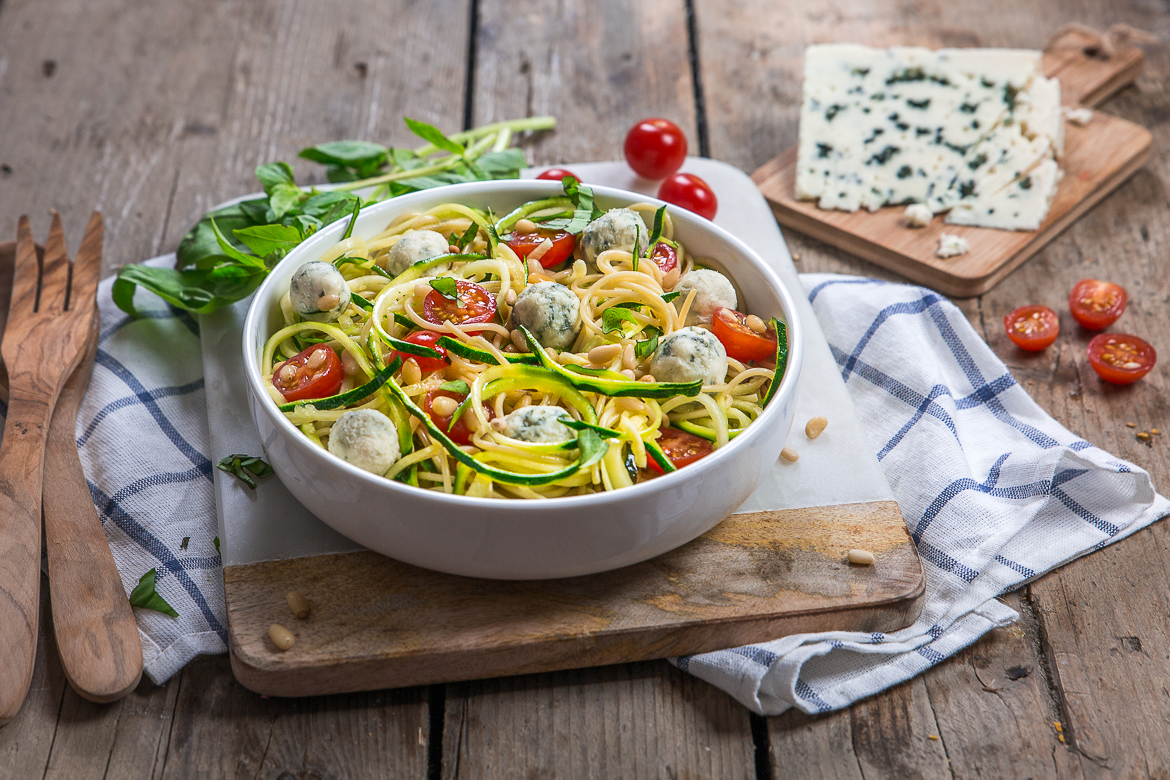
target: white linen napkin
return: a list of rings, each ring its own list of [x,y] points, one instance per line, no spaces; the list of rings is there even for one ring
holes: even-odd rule
[[[1170,502],[1156,493],[1147,474],[1069,433],[1033,403],[961,314],[940,295],[920,288],[853,277],[808,275],[801,277],[923,558],[927,574],[926,606],[917,624],[891,635],[840,633],[792,636],[757,645],[676,659],[677,666],[720,687],[757,712],[776,715],[794,705],[810,713],[838,708],[909,678],[1018,616],[994,597],[1072,559],[1134,532],[1170,511]],[[147,570],[157,569],[156,589],[181,615],[177,618],[136,608],[148,676],[161,684],[199,653],[226,652],[225,604],[218,547],[198,327],[195,319],[144,293],[136,300],[145,317],[133,321],[113,306],[108,279],[98,291],[103,323],[95,371],[79,415],[77,434],[82,461],[128,594]],[[173,265],[173,255],[148,261],[151,265]]]

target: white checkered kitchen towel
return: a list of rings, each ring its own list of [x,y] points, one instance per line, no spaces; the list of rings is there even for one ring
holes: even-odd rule
[[[677,666],[722,688],[755,711],[774,714],[795,706],[811,713],[839,708],[913,676],[1018,616],[994,598],[1070,560],[1130,534],[1170,511],[1170,502],[1156,493],[1146,472],[1095,447],[1061,427],[1028,397],[960,312],[941,295],[916,287],[843,276],[807,275],[802,278],[874,448],[907,519],[927,570],[927,597],[922,617],[911,627],[889,635],[845,633],[792,636],[757,645],[677,659]],[[146,570],[158,568],[157,590],[181,613],[179,618],[136,609],[149,677],[161,684],[198,653],[225,652],[224,602],[218,552],[213,542],[216,525],[197,322],[189,316],[140,293],[140,308],[152,307],[146,317],[132,321],[112,305],[109,279],[101,287],[103,330],[93,378],[79,417],[77,433],[82,460],[128,593]]]

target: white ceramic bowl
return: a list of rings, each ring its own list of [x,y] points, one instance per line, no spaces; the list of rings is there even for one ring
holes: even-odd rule
[[[764,317],[777,314],[787,321],[790,353],[786,372],[775,397],[758,420],[723,449],[674,473],[632,487],[592,495],[541,500],[487,499],[443,494],[387,480],[353,466],[312,443],[280,413],[263,386],[258,361],[266,338],[283,324],[279,303],[295,270],[339,241],[346,227],[345,220],[327,227],[293,250],[273,270],[255,294],[243,330],[243,345],[251,412],[269,460],[280,480],[313,514],[345,536],[377,552],[423,567],[459,575],[500,579],[539,579],[583,575],[617,568],[655,557],[701,535],[735,510],[753,492],[762,473],[777,460],[793,421],[795,390],[802,362],[802,331],[793,300],[776,274],[746,245],[711,222],[671,206],[676,236],[692,255],[714,258],[729,273],[742,293],[740,308]],[[425,210],[441,203],[458,202],[503,214],[526,201],[560,194],[558,182],[508,180],[455,185],[402,196],[361,211],[353,234],[368,237],[380,232],[399,213]],[[605,209],[654,200],[618,189],[594,187],[597,202]]]

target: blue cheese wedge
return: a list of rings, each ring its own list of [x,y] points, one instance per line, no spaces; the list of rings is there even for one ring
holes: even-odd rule
[[[959,204],[948,213],[946,221],[951,224],[1001,228],[1007,230],[1038,230],[1049,210],[1061,173],[1055,160],[1044,160],[1022,178],[993,194]]]
[[[797,197],[816,201],[821,208],[854,211],[863,207],[873,211],[885,205],[922,203],[935,214],[968,204],[961,219],[979,219],[993,199],[1030,175],[1044,160],[1055,160],[1063,150],[1063,122],[1058,81],[1043,77],[1040,52],[1002,49],[956,49],[933,51],[918,47],[879,49],[850,44],[823,44],[807,48],[796,181]],[[1002,215],[989,220],[1004,229],[1030,229],[1034,208],[1017,224]],[[1042,193],[1029,204],[1050,202],[1051,192]]]

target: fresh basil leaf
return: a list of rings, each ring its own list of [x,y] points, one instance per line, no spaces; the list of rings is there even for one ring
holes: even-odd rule
[[[295,186],[290,184],[278,184],[273,187],[269,194],[270,209],[276,222],[280,220],[286,215],[298,209],[301,203],[305,199],[305,193]]]
[[[313,192],[301,205],[300,213],[306,215],[320,218],[339,205],[347,213],[352,210],[353,202],[358,197],[350,193],[338,191],[327,191],[325,192]]]
[[[218,536],[213,537],[213,543],[218,554],[220,550],[220,540]]]
[[[257,256],[244,253],[230,244],[227,239],[220,230],[215,219],[211,219],[211,225],[222,252],[230,259],[248,265],[263,267],[263,261]]]
[[[346,230],[341,240],[345,240],[351,237],[357,219],[362,206],[362,201],[358,198],[353,206],[353,211]]]
[[[648,338],[644,340],[636,342],[634,346],[635,355],[639,358],[647,358],[657,350],[659,342],[659,338],[662,334],[661,330],[652,326],[648,326],[642,330]]]
[[[623,322],[638,323],[629,309],[617,307],[607,308],[603,313],[602,322],[602,327],[603,333],[608,333],[621,330]]]
[[[122,266],[114,283],[112,293],[115,303],[124,311],[133,316],[139,315],[133,304],[135,288],[139,286],[157,295],[171,305],[197,313],[211,313],[231,301],[217,296],[209,271],[181,271],[170,268],[160,268],[141,265]],[[263,280],[263,274],[256,274],[252,290]]]
[[[445,298],[458,302],[458,286],[456,280],[451,277],[436,277],[430,281],[430,286],[441,294]]]
[[[439,148],[452,154],[463,155],[466,149],[460,144],[450,139],[433,125],[432,125],[406,117],[405,122],[410,130],[421,138]]]
[[[664,220],[666,207],[665,205],[656,210],[653,224],[645,256],[648,258],[653,254],[655,247],[661,238],[664,227]]]
[[[232,245],[239,249],[243,249],[247,246],[234,237],[234,230],[248,227],[265,221],[263,216],[267,210],[267,199],[259,199],[221,209],[204,216],[178,245],[176,266],[181,269],[192,268],[209,269],[222,259],[227,257],[221,250],[210,221],[215,218],[223,230],[227,230]],[[260,219],[254,219],[252,209],[259,203]]]
[[[322,221],[314,217],[303,214],[298,214],[292,220],[293,226],[297,228],[302,234],[302,240],[312,235],[320,229],[323,225]]]
[[[265,257],[275,252],[281,252],[286,253],[303,240],[302,232],[296,228],[282,225],[262,225],[233,230],[233,234],[238,238],[258,257]]]
[[[467,383],[463,380],[456,380],[443,383],[439,388],[440,390],[450,392],[465,396],[469,394],[470,389]]]
[[[563,177],[562,186],[566,196],[573,200],[575,207],[574,215],[564,226],[559,228],[571,234],[576,235],[581,233],[595,217],[594,195],[592,189],[582,184],[573,177]]]
[[[268,199],[265,197],[239,203],[236,207],[242,215],[248,219],[253,225],[267,224],[267,216],[269,209]],[[223,224],[222,220],[219,212],[214,212],[209,216],[215,216]]]
[[[275,473],[271,466],[262,459],[256,456],[232,456],[239,457],[241,467],[257,478],[263,478],[271,476]]]
[[[149,609],[168,615],[175,618],[179,617],[179,613],[157,593],[156,586],[157,568],[152,568],[140,578],[139,582],[129,596],[129,602],[131,606]]]
[[[504,150],[488,152],[482,155],[475,160],[476,165],[482,174],[491,179],[510,178],[518,177],[520,171],[528,166],[527,160],[523,150],[516,148],[509,148]]]
[[[372,164],[381,165],[387,161],[389,152],[387,147],[371,142],[359,140],[343,140],[323,143],[303,149],[299,153],[299,157],[320,163],[354,167],[368,166]]]
[[[296,186],[291,166],[284,162],[275,162],[258,166],[255,170],[255,174],[267,194],[271,196],[274,189],[280,186]]]
[[[672,291],[674,292],[664,293],[661,297],[663,301],[669,303],[682,295],[681,291]]]
[[[635,223],[635,236],[631,258],[632,265],[631,267],[634,272],[638,271],[640,260],[639,254],[637,250],[641,232],[641,223]]]
[[[471,244],[478,235],[479,225],[474,220],[462,236],[452,243],[461,251]]]

